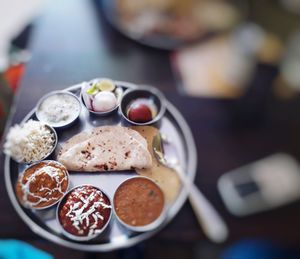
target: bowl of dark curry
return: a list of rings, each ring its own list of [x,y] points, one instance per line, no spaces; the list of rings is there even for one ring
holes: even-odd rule
[[[110,199],[103,191],[98,188],[91,185],[80,185],[72,189],[66,194],[57,207],[57,220],[61,228],[63,234],[70,239],[78,241],[87,241],[97,237],[106,229],[110,221],[112,212]]]
[[[19,201],[24,207],[32,209],[44,209],[54,205],[61,200],[64,195],[67,191],[69,184],[69,175],[67,169],[61,163],[51,160],[45,160],[40,162],[35,163],[26,168],[19,176],[16,185],[16,194]]]
[[[113,200],[113,206],[116,217],[122,225],[131,230],[138,232],[150,231],[158,227],[163,221],[165,217],[165,200],[164,195],[160,187],[152,180],[146,177],[136,176],[126,180],[119,185],[115,192]]]

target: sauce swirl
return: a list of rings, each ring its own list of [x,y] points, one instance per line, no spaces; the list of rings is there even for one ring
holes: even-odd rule
[[[59,221],[64,230],[71,234],[75,236],[92,236],[101,232],[110,218],[111,211],[111,207],[110,202],[107,196],[102,192],[98,189],[92,186],[80,186],[71,191],[67,196],[65,201],[61,205],[58,213],[59,217]]]
[[[30,208],[45,208],[51,206],[62,198],[64,194],[67,190],[69,182],[67,170],[64,166],[59,163],[55,161],[42,161],[26,169],[23,174],[20,175],[16,184],[16,193],[19,200],[23,206]]]

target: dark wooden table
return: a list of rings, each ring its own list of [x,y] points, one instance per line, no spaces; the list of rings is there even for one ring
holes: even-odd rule
[[[96,77],[109,77],[114,79],[155,85],[163,91],[167,97],[182,113],[191,127],[198,148],[198,165],[196,184],[224,217],[230,229],[230,237],[227,243],[220,246],[209,244],[197,223],[189,204],[187,203],[170,224],[152,239],[138,246],[135,250],[123,251],[102,255],[101,258],[132,258],[133,254],[144,254],[144,258],[172,256],[176,258],[195,258],[203,253],[203,246],[207,247],[204,253],[212,255],[227,245],[242,238],[251,237],[265,238],[287,245],[300,246],[299,222],[300,214],[299,202],[268,212],[242,218],[236,218],[227,212],[216,189],[217,178],[225,172],[278,151],[286,151],[300,158],[300,97],[287,101],[277,99],[272,95],[271,84],[277,73],[276,67],[258,64],[255,76],[245,97],[239,100],[223,100],[187,97],[179,94],[170,64],[169,53],[143,46],[128,39],[110,27],[103,17],[103,10],[96,9],[97,3],[85,0],[64,0],[48,5],[44,12],[35,22],[29,48],[33,56],[28,64],[15,102],[16,106],[13,117],[13,123],[19,122],[34,106],[40,97],[51,90],[61,89],[73,84]],[[53,254],[58,258],[62,257],[85,258],[86,256],[95,258],[98,256],[63,248],[42,239],[29,230],[16,213],[10,203],[4,186],[3,167],[1,165],[0,214],[0,238],[15,238],[24,240]]]

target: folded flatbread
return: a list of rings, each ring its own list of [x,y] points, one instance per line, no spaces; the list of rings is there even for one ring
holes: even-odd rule
[[[102,127],[95,128],[89,132],[82,132],[74,136],[64,143],[58,155],[57,160],[66,166],[67,169],[73,171],[86,171],[90,172],[97,171],[111,171],[149,168],[152,166],[152,158],[147,147],[147,141],[136,131],[126,127],[116,126],[104,126]]]

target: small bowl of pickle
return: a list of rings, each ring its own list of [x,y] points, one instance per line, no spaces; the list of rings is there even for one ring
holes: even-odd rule
[[[139,88],[134,89],[130,89],[125,92],[121,100],[120,107],[119,107],[121,114],[125,120],[131,124],[140,126],[153,124],[157,122],[161,119],[164,114],[166,109],[165,104],[165,98],[163,94],[157,89],[152,87],[146,86],[139,86]]]

